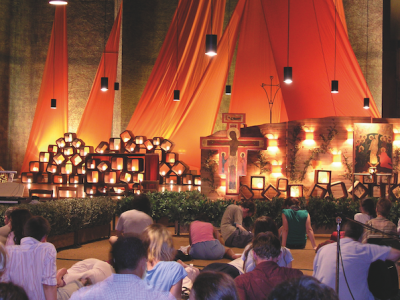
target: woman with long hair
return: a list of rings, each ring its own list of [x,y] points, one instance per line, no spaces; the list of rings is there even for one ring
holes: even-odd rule
[[[317,248],[315,243],[315,239],[313,230],[311,226],[311,221],[309,213],[305,210],[301,210],[299,200],[295,198],[289,198],[285,200],[284,207],[285,207],[282,212],[282,246],[292,249],[304,249],[306,245],[307,235],[310,239],[311,244],[314,250]]]
[[[12,212],[10,216],[11,222],[11,231],[8,235],[6,243],[6,246],[11,245],[20,245],[20,240],[24,237],[23,232],[23,230],[24,226],[28,219],[29,219],[33,216],[32,215],[29,210],[25,209],[17,209],[13,211]]]
[[[174,261],[172,261],[176,255],[176,251],[173,246],[173,242],[172,237],[167,228],[160,224],[150,224],[144,231],[142,236],[143,238],[143,242],[147,250],[147,259],[148,257],[146,280],[155,290],[162,291],[168,291],[177,299],[181,299],[182,285],[182,281],[187,275],[187,273],[182,265]]]

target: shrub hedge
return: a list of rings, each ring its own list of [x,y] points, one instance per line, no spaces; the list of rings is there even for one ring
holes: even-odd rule
[[[48,219],[52,227],[51,235],[60,235],[82,229],[110,223],[114,215],[119,215],[123,212],[132,209],[132,203],[133,195],[119,200],[114,200],[110,197],[81,198],[52,201],[35,204],[21,204],[20,207],[29,209],[33,215],[39,215]],[[234,203],[233,199],[211,201],[204,195],[197,191],[188,191],[184,192],[164,192],[148,193],[152,206],[152,216],[155,221],[167,216],[170,222],[178,221],[182,224],[187,224],[195,220],[198,215],[203,214],[207,215],[211,223],[218,227],[224,212],[227,206]],[[354,201],[350,198],[346,199],[322,199],[314,197],[307,199],[301,198],[301,207],[309,211],[313,225],[317,228],[334,228],[337,214],[351,218],[358,212],[359,201]],[[271,201],[255,200],[257,210],[253,219],[263,215],[271,216],[280,227],[282,225],[281,214],[284,198],[275,198]],[[400,202],[396,200],[393,204],[389,219],[396,224],[400,216]],[[10,205],[0,205],[0,225],[4,226],[4,212]]]

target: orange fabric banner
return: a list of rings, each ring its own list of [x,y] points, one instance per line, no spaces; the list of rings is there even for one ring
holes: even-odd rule
[[[246,121],[248,126],[258,125],[270,122],[270,107],[269,102],[273,102],[272,109],[272,123],[281,122],[280,113],[281,115],[282,94],[279,88],[280,84],[269,39],[266,22],[263,13],[261,1],[247,1],[243,15],[243,19],[239,30],[240,34],[235,69],[234,79],[232,89],[232,93],[229,111],[231,113],[246,113]],[[261,85],[266,83],[265,91]],[[272,83],[270,77],[273,76]]]
[[[290,63],[293,69],[293,83],[289,85],[282,84],[282,92],[289,121],[294,120],[332,116],[363,116],[380,117],[379,112],[366,84],[365,80],[353,51],[342,23],[337,16],[336,47],[335,46],[335,9],[334,2],[330,0],[320,1],[310,1],[300,0],[291,2],[291,10],[296,11],[291,20],[290,37]],[[268,30],[279,78],[283,79],[283,68],[287,63],[287,20],[280,16],[287,14],[287,1],[264,0],[264,9],[268,26]],[[339,80],[339,94],[330,93],[331,83],[334,79]],[[366,95],[370,98],[370,110],[363,109],[363,100]]]
[[[212,134],[216,117],[218,113],[222,95],[227,78],[227,63],[230,63],[233,56],[233,51],[229,51],[229,59],[228,56],[228,32],[229,34],[229,45],[235,44],[239,31],[239,26],[242,16],[246,0],[239,0],[228,25],[218,45],[218,54],[211,61],[203,75],[202,79],[196,87],[188,105],[175,130],[171,136],[171,140],[176,144],[174,151],[179,153],[180,159],[186,163],[192,168],[200,168],[200,137],[207,136]]]
[[[88,145],[96,147],[102,141],[108,141],[111,136],[113,113],[115,91],[114,86],[117,74],[118,57],[122,9],[122,1],[120,8],[112,29],[100,62],[88,100],[77,130],[77,137],[83,140]],[[101,91],[101,77],[108,77],[108,91]]]
[[[336,9],[338,13],[338,14],[343,26],[343,29],[345,30],[347,37],[348,35],[347,25],[346,21],[344,9],[343,5],[343,1],[341,0],[333,0],[334,4],[335,6],[336,4]]]
[[[146,135],[149,139],[155,136],[170,137],[188,106],[191,98],[211,59],[205,53],[205,35],[211,33],[211,4],[213,4],[212,11],[212,33],[217,35],[220,40],[223,26],[223,18],[225,7],[225,0],[221,1],[198,0],[186,1],[180,0],[170,27],[147,84],[127,128],[135,134]],[[173,89],[180,89],[180,102],[173,102]],[[177,41],[177,32],[180,37]]]
[[[49,144],[54,144],[58,138],[63,137],[68,128],[68,62],[67,41],[66,6],[57,6],[55,10],[55,16],[45,66],[40,89],[34,117],[23,163],[21,170],[25,172],[29,171],[29,161],[39,161],[39,152],[47,152]],[[57,99],[57,105],[56,109],[51,109],[51,99]]]

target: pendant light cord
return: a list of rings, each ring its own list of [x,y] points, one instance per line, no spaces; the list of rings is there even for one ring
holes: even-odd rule
[[[228,84],[229,86],[230,79],[230,75],[229,68],[230,70],[229,61],[230,45],[230,28],[229,23],[231,22],[228,22],[228,51],[227,64],[228,80]],[[232,16],[230,8],[230,0],[228,0],[228,10],[232,18]]]
[[[213,14],[213,0],[211,0],[211,35],[213,33],[212,28]]]
[[[179,1],[178,3],[176,19],[176,36],[177,34],[176,43],[176,88],[178,91],[178,85],[179,75],[178,71],[179,59],[179,27],[178,29],[179,23]]]
[[[107,77],[105,76],[106,72],[105,74],[106,64],[106,48],[105,50],[106,44],[106,1],[108,0],[105,0],[104,11],[105,12],[104,17],[104,40],[103,42],[104,46],[103,50],[104,60],[104,69],[103,67],[104,73],[104,77]]]
[[[367,86],[368,68],[368,55],[369,37],[369,2],[370,1],[366,0],[367,6],[367,25],[366,32],[367,30],[366,39],[367,37],[366,46],[366,57],[365,74],[365,89],[366,99],[367,97]]]
[[[54,21],[53,44],[53,52],[54,50],[53,57],[53,99],[57,99],[55,97],[55,64],[56,46],[56,17]]]
[[[336,0],[335,1],[335,12],[334,10],[335,18],[335,45],[334,62],[334,79],[336,79],[336,46],[337,30],[336,17],[337,15]]]
[[[288,0],[288,30],[287,47],[287,65],[289,68],[289,41],[290,25],[290,0]]]

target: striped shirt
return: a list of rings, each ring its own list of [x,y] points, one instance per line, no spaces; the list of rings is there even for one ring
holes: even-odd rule
[[[30,300],[45,300],[43,285],[55,286],[57,284],[56,277],[56,251],[54,245],[50,243],[42,243],[31,237],[26,237],[21,240],[21,245],[17,245],[7,246],[8,257],[6,270],[1,279],[2,282],[11,282],[24,288]]]

